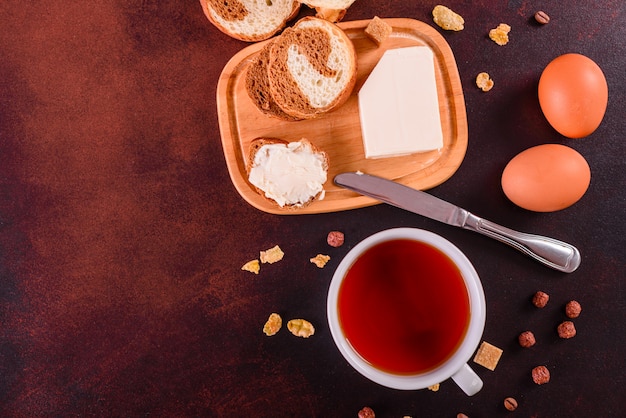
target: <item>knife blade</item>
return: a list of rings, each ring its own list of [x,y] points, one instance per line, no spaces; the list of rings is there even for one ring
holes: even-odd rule
[[[401,184],[394,181],[371,175],[354,172],[337,174],[334,179],[334,183],[340,186],[391,205],[450,225],[474,231],[504,243],[514,248],[547,266],[556,270],[568,273],[575,271],[579,267],[581,260],[580,253],[577,248],[565,242],[548,237],[516,231],[502,226],[478,216],[464,209],[430,194]]]

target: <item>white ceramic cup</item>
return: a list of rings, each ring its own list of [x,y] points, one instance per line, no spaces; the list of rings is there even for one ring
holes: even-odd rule
[[[467,257],[455,246],[444,238],[429,231],[411,228],[397,228],[383,231],[370,236],[355,246],[343,259],[335,272],[330,285],[327,302],[327,314],[332,336],[339,350],[351,366],[370,380],[387,387],[405,390],[423,389],[452,378],[467,395],[474,395],[482,388],[483,382],[467,364],[481,340],[484,328],[486,315],[486,304],[483,289],[477,273]],[[406,239],[418,241],[431,245],[446,255],[459,269],[463,278],[469,298],[470,312],[469,324],[464,337],[454,353],[447,358],[444,363],[429,371],[414,375],[394,374],[379,369],[373,366],[357,353],[346,338],[341,326],[338,313],[338,296],[343,280],[351,266],[368,249],[383,242],[399,239]]]

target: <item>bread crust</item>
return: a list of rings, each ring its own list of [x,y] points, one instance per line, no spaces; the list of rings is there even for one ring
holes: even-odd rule
[[[344,17],[348,9],[336,9],[320,7],[315,7],[316,13],[316,17],[327,20],[333,23],[340,22]]]
[[[314,17],[305,17],[296,23],[295,27],[286,29],[281,35],[272,42],[268,67],[268,73],[270,92],[274,100],[285,113],[299,119],[311,119],[335,109],[345,102],[350,96],[356,82],[357,70],[357,61],[356,52],[352,43],[344,31],[334,24],[326,20]],[[311,65],[325,77],[335,77],[337,72],[327,66],[331,45],[330,36],[340,38],[340,44],[345,45],[348,56],[349,68],[340,71],[349,71],[349,78],[341,91],[330,103],[323,107],[313,107],[299,87],[287,66],[287,56],[290,46],[294,44],[303,51]]]
[[[264,145],[277,144],[282,144],[287,146],[290,142],[282,139],[265,137],[261,137],[253,140],[249,146],[248,155],[248,160],[246,164],[246,171],[249,176],[254,164],[255,156]],[[318,148],[308,140],[303,137],[299,142],[309,145],[314,153],[323,156],[324,160],[324,169],[328,172],[329,164],[328,154]],[[319,198],[324,191],[322,190],[321,192],[314,196],[308,201],[300,205],[287,204],[281,208],[289,210],[297,210],[307,206]],[[280,207],[280,205],[274,200],[266,196],[264,191],[250,183],[250,184],[259,195],[276,206]]]
[[[252,2],[249,0],[229,0],[228,2],[221,0],[200,0],[203,11],[208,20],[219,30],[229,36],[247,42],[256,42],[265,40],[270,38],[283,29],[289,21],[293,19],[298,15],[301,5],[300,1],[294,0],[290,3],[291,10],[284,20],[278,22],[267,31],[249,35],[231,30],[219,22],[214,16],[216,15],[221,16],[225,19],[231,21],[242,20],[249,12],[249,7]]]
[[[318,7],[322,8],[339,10],[340,9],[346,9],[350,7],[356,0],[303,0],[300,2],[312,8],[318,8]]]
[[[324,19],[334,23],[336,23],[342,20],[346,13],[348,8],[353,4],[355,0],[301,0],[301,3],[304,4],[310,8],[315,9],[316,13],[316,17]]]

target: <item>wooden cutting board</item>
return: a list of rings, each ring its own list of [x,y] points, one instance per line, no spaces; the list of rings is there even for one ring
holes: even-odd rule
[[[358,69],[356,85],[349,100],[338,109],[313,120],[290,122],[269,117],[258,110],[248,96],[245,85],[246,69],[267,41],[253,44],[240,51],[227,63],[220,76],[217,89],[217,107],[222,144],[231,180],[243,199],[253,206],[263,211],[276,214],[306,214],[338,211],[362,207],[379,203],[375,200],[341,188],[333,184],[335,174],[348,171],[358,171],[391,179],[414,188],[424,190],[440,184],[452,176],[461,164],[467,148],[468,134],[465,104],[458,69],[452,52],[448,44],[438,31],[426,23],[406,18],[384,19],[394,29],[389,38],[379,47],[363,33],[370,20],[366,20],[338,23],[353,42],[357,53]],[[440,150],[398,157],[375,159],[365,159],[359,115],[357,93],[386,50],[418,45],[430,47],[433,52],[444,146]],[[281,208],[258,194],[247,180],[246,166],[250,142],[257,137],[271,137],[294,141],[306,138],[328,154],[330,163],[324,198],[299,209]]]

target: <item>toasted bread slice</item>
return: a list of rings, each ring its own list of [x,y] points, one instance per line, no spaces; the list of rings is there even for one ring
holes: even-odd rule
[[[270,49],[273,41],[269,41],[259,52],[252,63],[247,67],[246,78],[246,88],[248,94],[258,109],[263,113],[272,117],[278,118],[282,120],[288,120],[293,121],[298,119],[287,114],[277,105],[272,96],[269,89],[269,81],[267,69],[270,55]]]
[[[336,108],[347,100],[355,85],[357,70],[356,52],[350,39],[338,26],[323,19],[312,17],[305,17],[296,23],[294,27],[286,29],[282,34],[272,42],[268,67],[268,73],[270,92],[274,100],[285,113],[299,119],[311,119]]]
[[[305,138],[291,143],[280,139],[272,138],[257,138],[251,142],[246,168],[248,175],[248,180],[259,194],[275,204],[288,209],[295,209],[303,207],[318,199],[322,199],[324,195],[323,185],[326,181],[329,162],[327,154],[317,148]]]
[[[289,20],[293,19],[298,13],[301,3],[296,0],[200,0],[204,12],[209,21],[221,31],[232,37],[243,41],[254,42],[268,39],[284,28]]]

